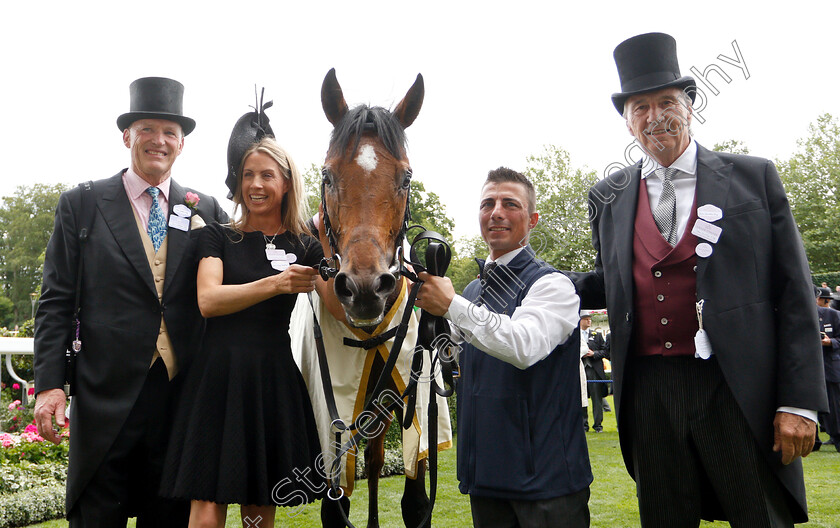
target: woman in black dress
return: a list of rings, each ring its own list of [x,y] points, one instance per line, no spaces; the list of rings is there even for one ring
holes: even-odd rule
[[[244,526],[274,526],[275,505],[296,507],[322,497],[325,490],[323,470],[316,465],[320,444],[306,387],[292,356],[288,328],[297,293],[326,289],[313,267],[324,256],[320,243],[306,233],[302,180],[291,158],[274,140],[264,112],[246,114],[239,120],[230,140],[228,185],[241,215],[228,226],[208,225],[201,233],[197,282],[199,308],[208,321],[200,354],[187,377],[167,459],[163,488],[164,495],[191,500],[190,526],[224,526],[228,503],[240,504]]]

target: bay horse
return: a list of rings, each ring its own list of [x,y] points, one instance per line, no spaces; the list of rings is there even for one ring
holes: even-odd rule
[[[394,111],[365,105],[348,108],[333,68],[325,77],[321,91],[322,107],[333,129],[322,173],[322,228],[335,258],[333,287],[345,313],[349,328],[326,319],[321,312],[325,335],[330,330],[370,341],[385,332],[383,318],[401,308],[405,311],[405,281],[401,276],[397,248],[401,247],[409,219],[408,202],[412,172],[406,155],[404,130],[414,122],[422,105],[424,94],[423,78],[420,74]],[[390,414],[376,434],[368,437],[365,452],[369,494],[368,528],[378,528],[378,478],[384,463],[384,437],[391,420]],[[401,507],[405,526],[418,527],[426,515],[430,502],[425,489],[425,461],[417,460],[415,478],[406,478]],[[350,345],[362,348],[361,355],[367,372],[364,380],[377,380],[386,365],[382,345]],[[321,514],[323,526],[346,526],[338,506],[349,512],[349,502],[345,496],[340,500],[323,499]],[[365,403],[379,398],[380,394],[371,394],[375,383],[359,383],[358,395],[363,390]],[[317,392],[311,388],[320,382],[309,367],[302,366],[314,402]],[[392,394],[401,395],[399,375],[391,375],[385,388]],[[435,439],[427,450],[448,447]],[[307,303],[310,327],[313,312]],[[406,340],[409,352],[415,346]],[[343,356],[349,352],[330,351]],[[359,409],[357,400],[353,420]],[[303,302],[299,298],[296,313]],[[449,434],[447,413],[445,427]],[[335,373],[336,364],[328,368]],[[336,374],[341,377],[348,368]],[[428,519],[423,526],[431,526]]]

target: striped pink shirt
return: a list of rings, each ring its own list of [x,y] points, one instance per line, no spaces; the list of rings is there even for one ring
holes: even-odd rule
[[[148,230],[148,224],[152,200],[151,196],[144,191],[151,185],[144,180],[130,168],[123,175],[123,182],[126,193],[134,209],[138,215],[142,223],[144,230]],[[169,217],[168,198],[170,187],[170,178],[168,178],[157,186],[161,191],[158,196],[158,200],[167,222]]]

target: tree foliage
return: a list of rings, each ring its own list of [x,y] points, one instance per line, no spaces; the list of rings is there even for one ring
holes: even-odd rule
[[[7,328],[13,327],[15,319],[14,304],[11,299],[10,299],[4,295],[0,295],[0,327]]]
[[[413,180],[411,184],[411,193],[409,199],[409,203],[412,217],[411,224],[416,224],[438,233],[451,244],[453,243],[452,236],[452,232],[454,229],[454,221],[447,215],[445,206],[441,203],[440,198],[436,193],[430,191],[426,191],[424,184],[418,180]]]
[[[304,181],[304,186],[306,193],[306,201],[311,214],[315,214],[318,210],[321,197],[320,187],[322,178],[320,167],[313,163],[301,174]]]
[[[840,128],[836,119],[827,113],[818,117],[817,121],[809,126],[809,136],[798,141],[798,149],[788,161],[776,162],[795,218],[802,237],[812,273],[834,271],[838,269],[838,256],[840,252],[840,225],[837,221],[840,211],[838,200],[840,196]]]
[[[62,184],[52,185],[37,184],[30,186],[19,186],[13,195],[4,197],[0,206],[0,242],[2,246],[0,253],[0,271],[3,283],[3,294],[14,302],[14,320],[20,322],[30,317],[32,302],[30,294],[40,291],[45,248],[53,230],[54,214],[60,193],[68,188]]]
[[[458,240],[457,245],[458,249],[457,254],[453,258],[446,276],[450,278],[457,293],[461,294],[466,286],[473,280],[477,278],[479,270],[476,258],[486,259],[489,254],[489,249],[483,239],[478,235],[474,235],[476,236],[463,238]]]
[[[714,144],[712,150],[718,152],[723,152],[735,154],[741,154],[745,155],[750,153],[749,149],[743,141],[732,139],[734,140],[727,140]]]
[[[539,222],[531,233],[531,244],[539,257],[558,269],[575,270],[590,270],[594,263],[595,252],[592,246],[589,219],[588,191],[598,180],[596,172],[592,170],[587,171],[571,167],[569,154],[560,147],[548,145],[540,156],[528,156],[525,174],[534,184],[537,200],[537,210],[541,216]]]

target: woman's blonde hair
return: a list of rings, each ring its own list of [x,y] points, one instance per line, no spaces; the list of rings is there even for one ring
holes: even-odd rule
[[[256,152],[260,152],[269,156],[280,166],[281,173],[288,183],[286,192],[281,203],[282,214],[281,219],[283,227],[292,234],[298,237],[302,234],[311,234],[306,224],[310,216],[305,198],[305,194],[302,177],[290,155],[270,136],[266,136],[246,150],[238,167],[236,191],[233,197],[235,205],[233,217],[230,224],[233,229],[240,233],[249,220],[249,211],[245,205],[242,195],[242,176],[245,162],[250,155]],[[237,214],[241,207],[241,216]]]

